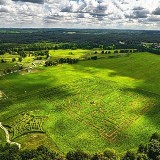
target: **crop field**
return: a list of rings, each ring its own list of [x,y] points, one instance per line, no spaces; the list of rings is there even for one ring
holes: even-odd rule
[[[41,133],[45,132],[43,130],[43,125],[44,117],[36,117],[29,114],[26,114],[22,115],[18,120],[18,117],[16,117],[16,120],[10,125],[11,129],[10,127],[10,133],[12,133],[12,139],[16,138],[24,134],[31,132],[43,132]]]
[[[35,140],[29,135],[33,134],[41,136],[46,136],[42,143],[56,148],[59,152],[66,153],[71,150],[81,149],[89,153],[94,153],[98,151],[102,151],[107,148],[113,148],[120,152],[130,149],[134,149],[141,142],[147,142],[152,133],[160,131],[160,118],[159,114],[160,100],[160,78],[159,74],[160,66],[160,56],[148,53],[134,53],[128,56],[121,56],[118,58],[110,58],[106,55],[97,60],[90,60],[80,61],[76,64],[59,64],[56,66],[47,67],[39,66],[36,67],[37,71],[24,74],[20,72],[6,75],[0,77],[0,91],[7,96],[1,97],[0,104],[0,120],[9,129],[12,139],[22,144],[22,148],[26,148],[25,143],[29,145],[29,142]],[[50,51],[52,59],[67,56],[77,58],[92,55],[93,51],[87,50],[73,50],[71,55],[68,55],[69,51],[61,50],[56,51]],[[34,142],[32,147],[37,147],[38,143]],[[4,141],[4,136],[2,133],[0,140]],[[53,144],[50,143],[52,140]]]

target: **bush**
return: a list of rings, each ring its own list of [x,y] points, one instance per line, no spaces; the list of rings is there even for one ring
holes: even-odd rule
[[[150,139],[150,141],[155,140],[156,140],[160,141],[160,134],[156,133],[152,134],[152,135]]]
[[[93,60],[97,60],[97,56],[94,56],[90,58]]]
[[[136,158],[136,157],[135,153],[131,151],[127,151],[124,157],[123,156],[123,160],[135,160]]]
[[[149,160],[147,154],[141,153],[143,154],[140,153],[138,154],[137,155],[137,160]]]
[[[90,159],[93,160],[108,160],[108,158],[106,158],[103,154],[99,153],[97,153]]]
[[[12,58],[12,62],[15,62],[17,60],[14,58]]]
[[[138,153],[146,153],[147,151],[147,147],[145,145],[141,144],[140,144],[138,148],[137,154]]]
[[[118,50],[115,50],[114,53],[117,54],[119,53]]]
[[[82,151],[71,151],[67,153],[66,158],[68,160],[88,160],[89,159],[89,155]]]
[[[7,62],[3,59],[1,59],[1,63],[5,63]]]
[[[152,159],[156,160],[157,158],[160,154],[160,142],[157,140],[153,140],[155,139],[151,140],[149,144],[148,145],[148,157]]]
[[[22,62],[22,57],[19,57],[18,60],[20,62]]]
[[[104,152],[104,156],[109,159],[114,160],[118,159],[117,158],[117,156],[115,150],[111,149],[106,149]]]

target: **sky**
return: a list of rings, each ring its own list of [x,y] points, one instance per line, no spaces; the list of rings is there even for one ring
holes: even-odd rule
[[[0,0],[0,28],[85,28],[108,29],[131,29],[160,30],[160,0]]]

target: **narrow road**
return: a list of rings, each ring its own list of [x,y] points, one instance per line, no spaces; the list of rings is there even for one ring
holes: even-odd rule
[[[0,129],[1,127],[2,131],[3,129],[6,135],[6,142],[10,144],[14,144],[18,146],[20,150],[21,147],[21,143],[20,145],[19,143],[10,141],[9,133],[7,129],[3,126],[1,122],[0,123]]]

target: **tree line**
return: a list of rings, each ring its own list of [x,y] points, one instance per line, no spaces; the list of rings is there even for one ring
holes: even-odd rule
[[[92,155],[91,155],[80,150],[74,151],[69,151],[66,155],[62,155],[44,146],[40,146],[36,149],[32,149],[20,150],[19,149],[16,145],[5,144],[4,147],[1,143],[0,148],[0,159],[3,160],[160,160],[160,134],[156,133],[154,133],[150,138],[149,142],[146,144],[141,144],[139,145],[137,150],[135,151],[128,150],[124,155],[120,156],[115,150],[111,149],[106,149],[104,152],[100,153],[96,153]]]
[[[160,43],[159,35],[159,31],[139,31],[117,30],[89,30],[67,29],[39,29],[35,30],[29,29],[24,31],[23,29],[21,30],[18,29],[18,33],[14,28],[15,33],[13,32],[11,33],[8,31],[1,33],[0,31],[0,54],[4,54],[6,52],[11,53],[25,51],[38,51],[45,50],[68,49],[87,49],[100,48],[105,50],[120,49],[139,49],[141,45],[142,42],[158,44]],[[76,34],[67,34],[70,32],[74,32]]]
[[[78,63],[79,60],[78,59],[66,58],[60,58],[59,60],[53,61],[55,60],[51,61],[53,60],[46,61],[44,66],[46,67],[50,66],[54,66],[60,64],[66,63],[70,64],[74,64]]]

